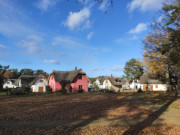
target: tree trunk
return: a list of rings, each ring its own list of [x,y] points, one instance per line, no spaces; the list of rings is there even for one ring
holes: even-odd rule
[[[173,87],[172,84],[172,75],[170,70],[171,70],[170,66],[168,66],[168,84],[169,84],[168,88],[171,92]]]
[[[180,70],[177,77],[178,77],[177,85],[176,94],[177,96],[180,92]]]

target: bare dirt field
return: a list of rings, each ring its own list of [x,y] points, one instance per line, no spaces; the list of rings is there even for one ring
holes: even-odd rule
[[[106,94],[96,93],[86,93],[84,94],[68,94],[70,95],[52,94],[46,95],[46,94],[34,96],[0,96],[0,134],[83,134],[134,134],[180,134],[180,97],[174,97],[172,93],[159,93],[149,94],[145,93],[141,94],[135,93]]]

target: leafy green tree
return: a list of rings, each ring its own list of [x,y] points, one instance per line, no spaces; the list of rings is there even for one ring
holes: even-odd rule
[[[3,75],[5,79],[9,79],[13,77],[13,72],[12,72],[9,70],[7,70]]]
[[[9,64],[8,66],[4,66],[0,65],[0,89],[2,89],[3,84],[4,76],[3,76],[7,69],[9,69]]]
[[[30,69],[21,69],[20,74],[23,75],[33,75],[34,74],[34,70]]]
[[[90,83],[94,83],[96,80],[96,78],[89,78]]]
[[[37,71],[36,69],[34,74],[37,75],[44,74],[45,73],[42,69],[38,69]]]
[[[164,5],[162,14],[163,20],[159,22],[155,21],[152,23],[151,27],[151,31],[145,38],[143,42],[144,44],[144,49],[145,51],[143,55],[143,59],[145,60],[145,63],[149,70],[153,72],[155,74],[159,76],[165,76],[167,84],[169,85],[169,89],[173,88],[174,83],[172,82],[173,78],[173,74],[178,72],[180,69],[180,18],[180,1],[178,0],[174,0],[169,3]]]
[[[163,55],[169,54],[169,58],[173,63],[175,65],[180,66],[180,0],[174,0],[169,4],[165,4],[163,8],[164,17],[164,21],[161,25],[167,32],[168,34],[169,32],[169,37],[168,42],[164,42],[160,48],[158,49],[161,51]]]
[[[13,77],[11,78],[16,79],[20,76],[20,72],[19,74],[18,69],[11,69],[12,74],[13,72]]]
[[[99,90],[99,89],[98,85],[94,83],[92,87],[93,88],[97,90]]]
[[[3,79],[4,79],[2,74],[0,72],[0,91],[3,87]]]
[[[140,61],[139,61],[136,59],[133,58],[131,59],[127,62],[126,63],[124,68],[124,72],[125,76],[123,76],[127,79],[133,80],[134,79],[139,79],[140,77],[143,73],[144,69],[142,68],[144,68]]]

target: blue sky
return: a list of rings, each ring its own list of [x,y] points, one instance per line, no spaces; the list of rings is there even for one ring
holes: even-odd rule
[[[107,75],[122,76],[125,63],[132,58],[142,58],[143,48],[142,39],[145,37],[149,30],[149,25],[153,18],[158,18],[158,12],[162,7],[163,0],[114,0],[113,7],[107,8],[106,3],[107,5],[108,0],[106,0],[100,5],[91,0],[87,0],[85,4],[80,0],[76,3],[75,0],[66,1],[68,0],[0,0],[0,65],[10,65],[10,68],[18,68],[19,70],[23,68],[42,69],[49,73],[53,70],[73,70],[75,66],[84,70],[88,76],[93,77],[101,75]],[[107,14],[104,12],[108,10]]]

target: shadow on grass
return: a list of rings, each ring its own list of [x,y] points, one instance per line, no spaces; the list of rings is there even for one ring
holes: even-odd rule
[[[176,95],[175,97],[164,105],[158,110],[149,115],[146,119],[141,122],[140,122],[137,124],[133,126],[132,126],[127,130],[123,133],[123,135],[136,134],[137,134],[143,130],[145,128],[152,125],[153,122],[160,117],[161,114],[166,111],[169,106],[177,99]]]
[[[65,124],[69,125],[73,125],[74,121],[76,123],[72,129],[68,131],[70,134],[82,127],[87,126],[100,118],[112,118],[120,121],[121,118],[125,119],[125,123],[129,124],[128,119],[130,117],[138,119],[143,115],[146,114],[149,116],[141,122],[132,126],[123,133],[126,134],[137,134],[141,132],[145,128],[150,125],[167,109],[170,104],[176,100],[176,98],[169,98],[168,96],[162,97],[162,99],[166,100],[168,98],[169,101],[159,109],[154,112],[150,111],[149,113],[147,109],[142,108],[142,105],[135,104],[137,99],[133,97],[137,97],[138,98],[142,96],[138,94],[120,94],[94,95],[88,94],[90,95],[84,95],[76,94],[78,95],[66,96],[60,96],[52,95],[50,96],[26,97],[19,99],[14,97],[13,100],[8,101],[8,99],[3,102],[5,103],[0,103],[0,118],[13,119],[20,121],[40,121],[45,120],[50,121],[58,121],[72,120]],[[161,98],[161,96],[162,95],[157,95],[151,98],[152,100]],[[52,127],[58,127],[60,123],[54,124],[53,122]],[[44,128],[46,128],[51,124],[46,122]],[[110,112],[115,110],[115,114],[111,114]],[[126,110],[120,110],[124,108]],[[110,114],[113,117],[109,117]],[[63,126],[63,124],[60,125]],[[8,108],[8,113],[7,111]],[[127,117],[127,121],[126,120]]]

